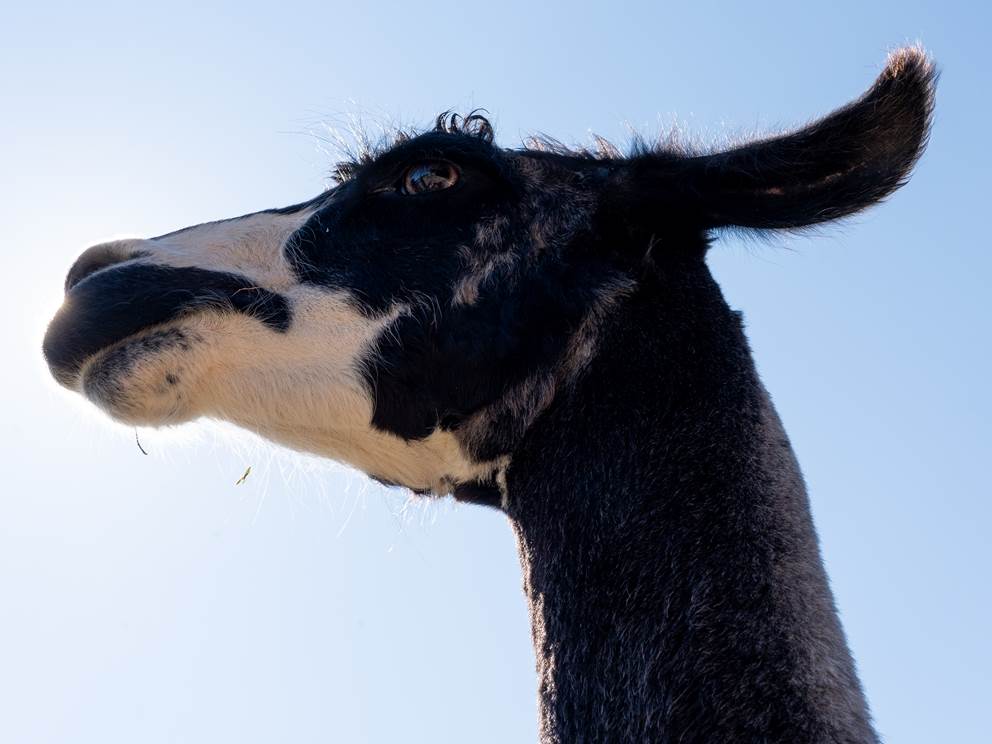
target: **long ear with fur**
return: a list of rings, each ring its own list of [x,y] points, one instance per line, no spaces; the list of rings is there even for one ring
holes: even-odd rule
[[[851,215],[879,201],[904,184],[926,145],[931,124],[937,72],[923,49],[911,47],[894,51],[874,85],[859,99],[798,131],[753,142],[723,152],[686,158],[657,154],[642,155],[629,161],[626,186],[637,191],[641,200],[651,199],[652,192],[679,216],[696,218],[701,228],[732,226],[763,229],[801,228]]]

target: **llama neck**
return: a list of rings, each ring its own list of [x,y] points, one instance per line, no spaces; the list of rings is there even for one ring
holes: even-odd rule
[[[542,742],[654,741],[659,742],[876,742],[822,566],[804,487],[787,439],[756,374],[736,315],[731,313],[702,263],[672,281],[652,275],[604,330],[596,359],[571,391],[564,393],[531,429],[507,472],[507,510],[517,534],[531,614],[538,669]],[[691,307],[693,317],[674,324]]]

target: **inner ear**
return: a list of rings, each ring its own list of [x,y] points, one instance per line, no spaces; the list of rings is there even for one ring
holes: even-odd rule
[[[691,215],[701,228],[736,226],[766,229],[799,228],[845,217],[880,201],[904,183],[923,150],[930,132],[937,75],[934,65],[922,49],[911,47],[894,52],[872,87],[861,98],[792,133],[755,141],[722,152],[694,157],[676,157],[669,153],[652,153],[632,159],[625,179],[644,201],[654,197],[680,215]]]

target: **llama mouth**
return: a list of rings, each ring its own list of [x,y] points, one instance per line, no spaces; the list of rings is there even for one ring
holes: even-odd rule
[[[64,303],[48,326],[43,343],[43,353],[53,376],[60,384],[75,389],[84,362],[101,351],[144,331],[207,309],[238,312],[256,318],[274,330],[284,332],[289,328],[290,314],[288,303],[282,295],[253,285],[247,278],[234,274],[191,267],[174,267],[143,263],[131,263],[96,272],[74,285],[66,295]]]

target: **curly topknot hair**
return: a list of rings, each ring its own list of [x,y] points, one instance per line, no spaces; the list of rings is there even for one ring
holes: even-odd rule
[[[353,152],[349,152],[346,159],[335,164],[331,172],[332,181],[340,184],[353,178],[357,171],[391,148],[425,132],[406,129],[399,129],[391,134],[373,140],[361,133],[355,137],[358,141]],[[476,109],[464,115],[448,110],[436,115],[433,128],[426,131],[475,137],[489,144],[493,143],[495,138],[495,130],[484,109]]]

